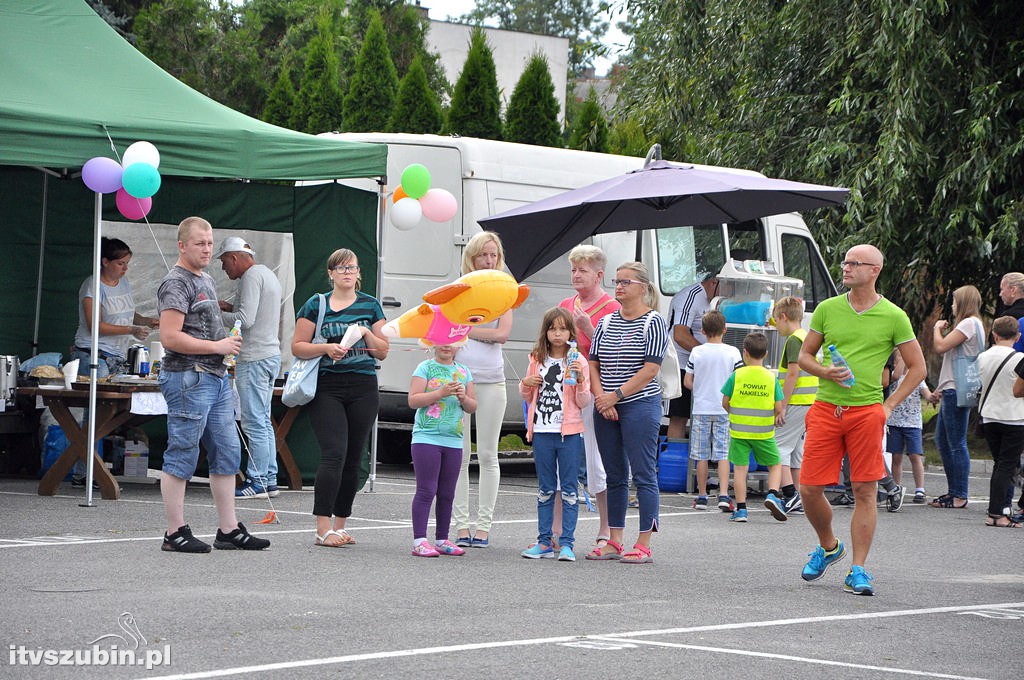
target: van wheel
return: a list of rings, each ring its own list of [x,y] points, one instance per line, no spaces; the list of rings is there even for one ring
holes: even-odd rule
[[[378,461],[383,464],[407,465],[411,463],[411,431],[403,430],[392,430],[378,430],[377,452]]]

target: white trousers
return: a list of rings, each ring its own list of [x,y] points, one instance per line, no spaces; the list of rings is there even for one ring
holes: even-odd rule
[[[477,454],[479,469],[479,483],[477,516],[475,527],[477,531],[490,532],[500,479],[500,470],[498,460],[498,442],[507,401],[505,383],[474,384],[477,402],[476,413],[464,417],[463,457],[456,489],[452,518],[457,532],[467,530],[471,527],[469,508],[469,478],[468,469],[472,452],[470,418],[475,417],[477,430]]]

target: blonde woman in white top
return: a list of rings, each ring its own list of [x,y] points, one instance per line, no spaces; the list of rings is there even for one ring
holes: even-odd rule
[[[1017,377],[1014,369],[1022,356],[1012,348],[1020,336],[1017,318],[1002,316],[993,323],[992,330],[994,345],[978,357],[978,366],[982,381],[982,390],[980,398],[985,398],[980,404],[985,436],[994,462],[990,483],[990,495],[986,527],[1021,528],[1021,524],[1010,520],[1010,509],[1007,505],[1007,495],[1024,446],[1024,399],[1014,398],[1013,388]]]
[[[479,470],[479,492],[475,531],[472,535],[469,508],[469,481],[468,468],[472,451],[470,420],[471,416],[467,415],[464,424],[463,445],[463,459],[455,495],[452,518],[456,528],[456,546],[487,548],[500,479],[497,448],[507,400],[502,349],[511,332],[513,316],[510,310],[494,322],[473,327],[469,334],[467,343],[457,353],[457,361],[470,369],[476,390],[477,404],[476,417],[477,455]],[[462,274],[487,269],[501,270],[504,264],[503,247],[497,234],[484,230],[471,238],[463,251]]]

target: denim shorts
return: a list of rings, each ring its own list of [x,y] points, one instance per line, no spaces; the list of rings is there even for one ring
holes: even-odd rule
[[[193,476],[198,462],[200,442],[206,450],[210,474],[233,475],[238,472],[240,463],[240,443],[234,418],[234,400],[229,378],[194,370],[181,371],[160,371],[159,385],[168,407],[167,425],[168,442],[163,461],[163,472],[185,480]]]
[[[922,428],[892,426],[887,426],[887,437],[886,452],[891,453],[900,454],[923,455],[922,434]]]

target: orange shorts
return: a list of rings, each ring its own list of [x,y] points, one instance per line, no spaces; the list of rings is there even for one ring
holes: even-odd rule
[[[827,402],[815,401],[806,416],[806,433],[803,462],[800,474],[800,483],[815,486],[825,486],[838,484],[844,455],[849,454],[851,482],[867,482],[878,481],[886,476],[882,448],[886,419],[883,407],[879,404],[859,406],[840,407]]]

